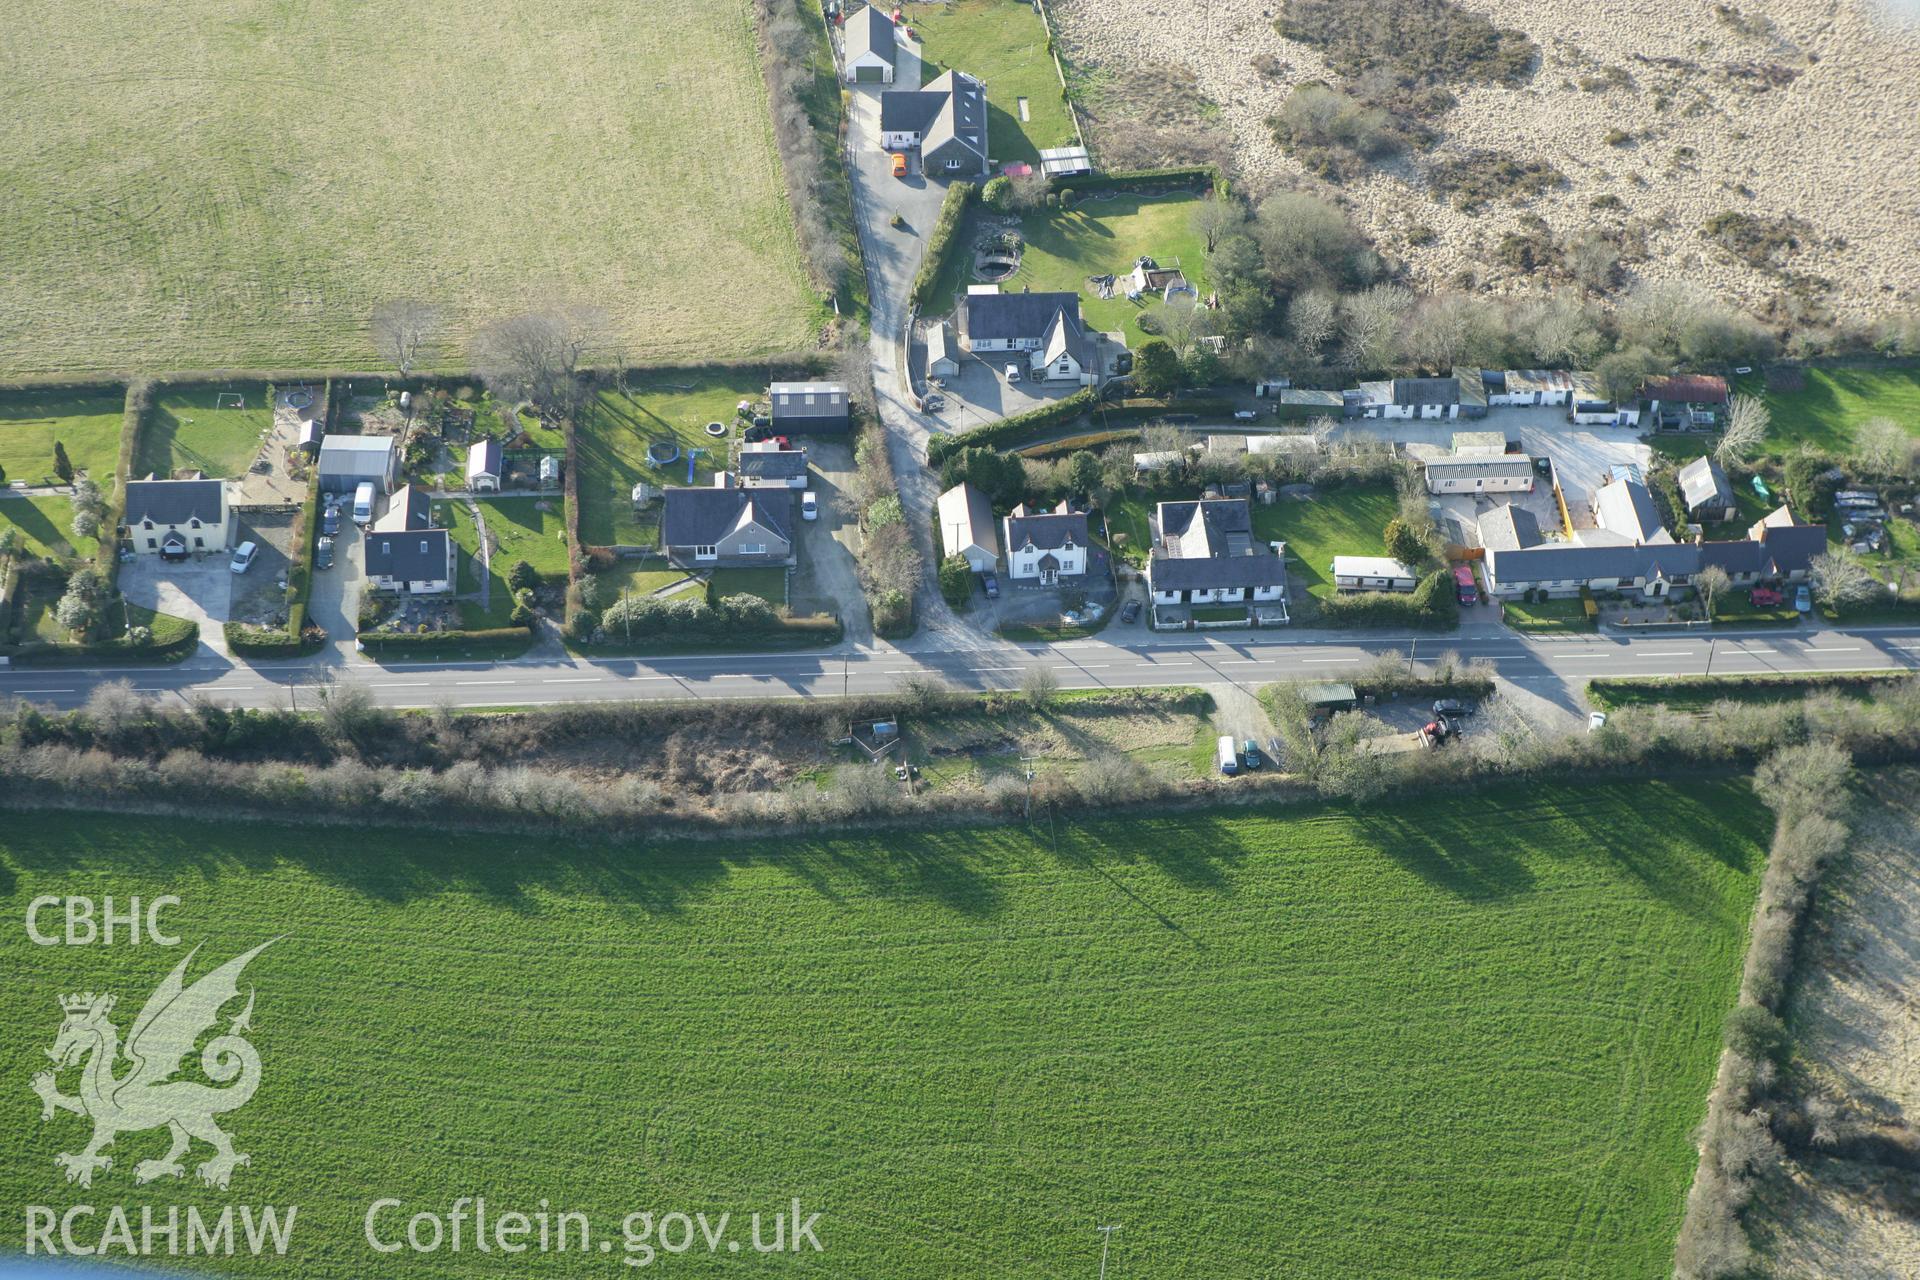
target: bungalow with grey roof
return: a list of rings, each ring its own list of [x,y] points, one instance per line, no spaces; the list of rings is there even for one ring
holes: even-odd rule
[[[918,90],[888,90],[881,94],[880,126],[882,147],[893,151],[919,150],[922,172],[930,176],[968,177],[984,176],[989,172],[987,99],[982,83],[964,72],[949,70]]]
[[[962,298],[957,314],[963,347],[976,355],[1004,352],[1019,352],[1032,376],[1038,380],[1075,382],[1083,386],[1098,385],[1103,373],[1098,337],[1086,327],[1081,317],[1079,294],[1072,292],[969,293]]]
[[[1257,605],[1263,620],[1287,621],[1287,574],[1283,548],[1264,545],[1254,537],[1250,502],[1245,497],[1160,502],[1152,522],[1156,535],[1148,566],[1147,583],[1158,623],[1162,606],[1195,605]]]
[[[667,487],[659,533],[661,554],[676,566],[701,568],[790,565],[794,563],[793,518],[795,499],[791,490],[775,488],[725,488],[717,478],[715,486],[706,488]]]
[[[1483,518],[1484,568],[1490,595],[1510,597],[1537,590],[1552,596],[1572,596],[1582,590],[1635,592],[1652,599],[1689,587],[1695,574],[1710,565],[1722,568],[1737,587],[1770,582],[1802,582],[1810,576],[1813,560],[1826,552],[1826,527],[1798,524],[1784,506],[1750,527],[1744,539],[1717,541],[1628,543],[1615,535],[1596,540],[1584,529],[1571,541],[1552,543],[1539,540],[1537,525],[1528,530],[1516,519],[1517,536],[1510,540]]]

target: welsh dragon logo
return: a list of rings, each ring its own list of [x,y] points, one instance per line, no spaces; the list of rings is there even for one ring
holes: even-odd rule
[[[257,1051],[246,1038],[254,1005],[251,989],[244,1009],[200,1051],[200,1064],[206,1078],[223,1088],[175,1078],[200,1036],[216,1026],[221,1008],[239,995],[238,980],[246,965],[274,940],[269,940],[185,986],[184,977],[198,947],[173,969],[135,1018],[122,1051],[118,1029],[108,1018],[116,1003],[113,995],[88,993],[61,997],[64,1020],[49,1056],[56,1070],[37,1073],[31,1084],[42,1102],[43,1123],[61,1109],[93,1120],[92,1139],[79,1154],[61,1153],[56,1158],[69,1183],[90,1187],[94,1173],[112,1169],[113,1158],[101,1154],[120,1134],[165,1126],[172,1138],[165,1157],[140,1161],[133,1170],[136,1184],[185,1175],[181,1160],[195,1138],[212,1147],[215,1153],[195,1169],[201,1182],[225,1190],[235,1168],[251,1163],[248,1155],[234,1151],[232,1138],[215,1124],[215,1117],[238,1109],[251,1099],[259,1085],[261,1065]],[[56,1072],[82,1067],[77,1097],[59,1093]],[[132,1067],[116,1077],[115,1068],[123,1054]]]

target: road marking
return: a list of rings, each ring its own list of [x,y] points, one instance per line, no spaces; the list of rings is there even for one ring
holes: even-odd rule
[[[1808,651],[1817,653],[1836,652],[1855,652],[1859,651],[1859,646],[1818,646],[1808,645]]]
[[[541,683],[548,684],[593,683],[600,683],[603,677],[576,677],[572,678],[555,678],[543,679]]]
[[[1258,659],[1243,658],[1245,659],[1222,659],[1218,661],[1217,665],[1227,665],[1247,664],[1258,665],[1264,660]]]
[[[430,687],[431,682],[375,682],[372,687],[379,688],[403,688]]]
[[[1104,669],[1114,664],[1105,663],[1097,664],[1072,663],[1069,668],[1074,669],[1091,670],[1098,669]]]
[[[648,681],[675,680],[680,677],[661,675],[652,675],[644,676],[636,675],[629,678],[633,681]]]
[[[1025,668],[1018,666],[1001,666],[999,667],[967,668],[968,672],[975,672],[980,673],[1014,671],[1022,670]]]
[[[1696,657],[1704,656],[1697,651],[1658,651],[1638,654],[1634,656],[1648,658],[1671,657]]]
[[[499,681],[459,681],[455,682],[457,686],[506,685],[510,685],[515,683],[514,681],[503,680]]]
[[[1614,654],[1603,652],[1597,653],[1571,654],[1557,654],[1553,656],[1567,660],[1581,660],[1611,658]]]

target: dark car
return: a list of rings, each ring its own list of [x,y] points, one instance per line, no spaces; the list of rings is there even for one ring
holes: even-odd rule
[[[1139,618],[1142,608],[1140,601],[1136,600],[1128,600],[1120,612],[1120,620],[1124,623],[1132,624]]]
[[[1259,746],[1255,740],[1249,738],[1244,741],[1242,749],[1243,767],[1250,771],[1261,769],[1264,763],[1264,757]]]
[[[999,587],[996,574],[990,570],[981,573],[982,587],[988,599],[997,599],[999,595]]]
[[[338,533],[340,525],[340,510],[337,505],[329,504],[323,510],[321,526],[321,532],[330,537]]]
[[[1435,702],[1432,708],[1433,715],[1437,718],[1464,718],[1474,713],[1474,708],[1469,705],[1453,699],[1442,699]]]
[[[334,562],[334,538],[323,536],[317,540],[315,551],[315,566],[320,569],[327,569],[332,567]]]

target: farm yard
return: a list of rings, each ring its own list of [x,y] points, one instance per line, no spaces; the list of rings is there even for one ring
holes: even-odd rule
[[[180,894],[171,923],[213,963],[280,936],[248,969],[266,1083],[230,1124],[253,1163],[235,1175],[234,1195],[302,1208],[289,1259],[226,1264],[237,1275],[293,1267],[316,1279],[364,1275],[366,1187],[438,1208],[475,1186],[496,1206],[550,1199],[609,1225],[633,1208],[635,1171],[712,1212],[808,1205],[835,1274],[945,1277],[963,1265],[1036,1280],[1087,1268],[1092,1222],[1124,1222],[1112,1259],[1122,1274],[1646,1277],[1666,1270],[1725,1011],[1731,1007],[1768,819],[1741,782],[1504,789],[1376,807],[1154,817],[1028,833],[1020,827],[637,846],[381,831],[379,852],[278,827],[25,814],[0,833],[0,903],[17,917],[31,896],[111,883],[116,895]],[[0,1031],[25,1059],[53,1041],[59,1013],[47,993],[79,988],[117,993],[128,1018],[177,958],[144,948],[39,949],[12,932]],[[47,1196],[54,1152],[73,1147],[81,1121],[17,1108],[0,1149],[0,1200],[10,1214]],[[172,1204],[176,1187],[135,1187],[129,1169],[156,1136],[126,1134],[107,1182],[117,1204]],[[488,1259],[446,1252],[408,1257],[413,1275],[482,1275]],[[577,1259],[526,1254],[525,1275],[578,1271]]]
[[[157,396],[140,435],[134,475],[166,478],[178,470],[198,470],[210,477],[238,477],[245,473],[272,426],[272,411],[265,384],[231,384],[216,386],[168,389]]]
[[[0,61],[13,137],[0,203],[0,373],[379,367],[366,328],[376,306],[402,296],[442,308],[455,365],[478,326],[553,299],[601,307],[617,350],[633,361],[795,349],[809,343],[822,317],[806,282],[778,165],[747,0],[689,0],[666,22],[634,22],[629,6],[595,0],[558,7],[526,0],[441,5],[424,17],[408,9],[403,38],[359,8],[266,9],[238,22],[230,5],[190,0],[131,42],[115,10],[41,5],[15,13]],[[318,81],[362,89],[323,92]]]
[[[729,442],[737,437],[736,406],[740,400],[763,400],[767,388],[753,373],[702,377],[690,383],[632,381],[629,391],[603,388],[578,416],[576,427],[581,509],[580,536],[585,545],[654,545],[659,505],[644,513],[632,511],[632,486],[641,481],[655,487],[688,484],[687,453],[695,448],[706,451],[694,460],[693,484],[706,484],[716,470],[724,469]],[[674,441],[682,454],[678,460],[661,468],[647,460],[647,445],[655,439]],[[715,420],[728,425],[729,435],[719,438],[707,435],[704,425]]]
[[[54,468],[54,444],[61,443],[74,467],[106,487],[116,468],[126,400],[121,387],[91,389],[17,390],[0,391],[0,464],[9,482],[30,485],[58,483]]]

